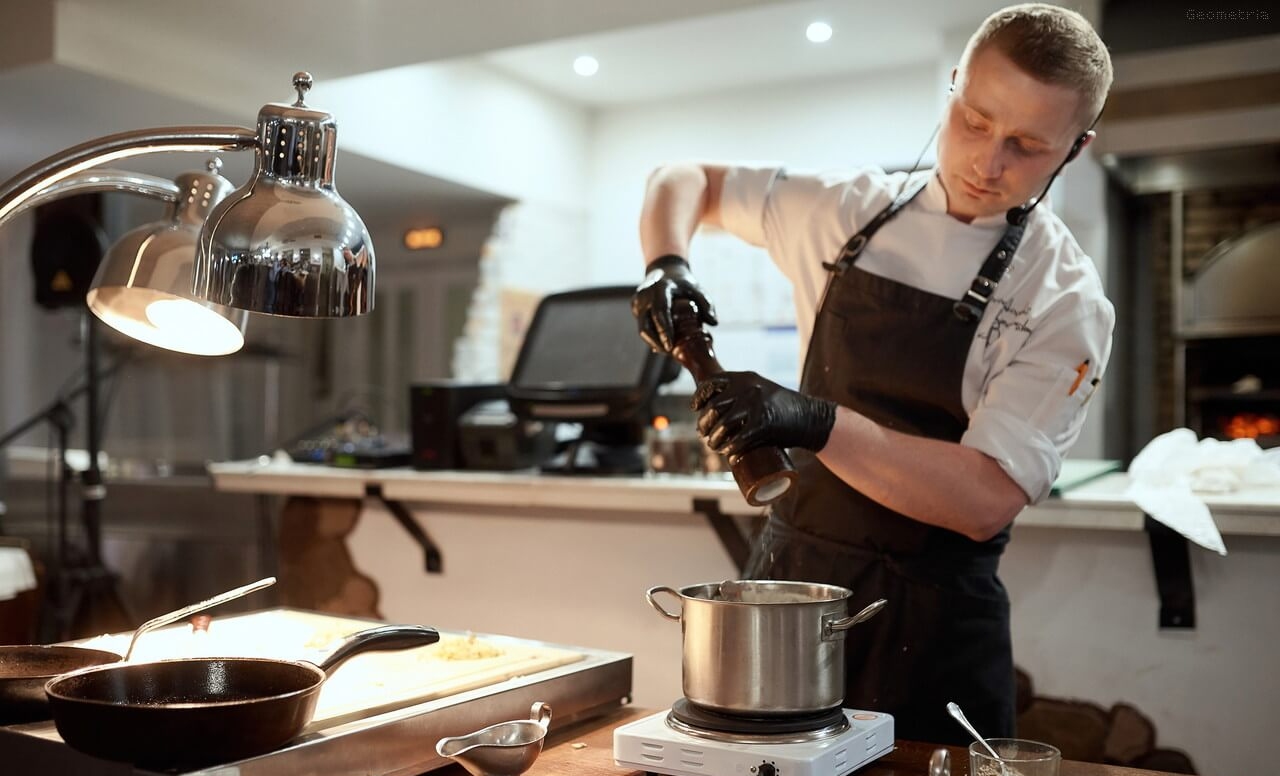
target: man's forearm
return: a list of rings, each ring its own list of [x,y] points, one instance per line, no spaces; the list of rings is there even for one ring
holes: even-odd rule
[[[821,462],[842,480],[870,498],[898,512],[925,523],[955,531],[979,542],[990,538],[1011,521],[1028,502],[1026,495],[994,459],[977,450],[953,443],[910,435],[888,429],[849,409],[840,406],[828,443],[817,455]]]
[[[663,255],[672,254],[687,257],[689,253],[689,243],[707,208],[708,181],[704,169],[694,164],[664,166],[658,169],[649,177],[640,222],[640,238],[646,264]]]

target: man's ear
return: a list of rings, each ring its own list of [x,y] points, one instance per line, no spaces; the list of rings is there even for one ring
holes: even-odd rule
[[[1093,130],[1088,130],[1075,141],[1069,153],[1066,161],[1069,162],[1075,159],[1080,153],[1086,147],[1096,138],[1096,132]]]

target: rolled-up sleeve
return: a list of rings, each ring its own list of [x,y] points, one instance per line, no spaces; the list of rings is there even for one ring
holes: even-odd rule
[[[772,188],[781,168],[774,165],[757,166],[742,164],[730,166],[726,171],[720,198],[720,212],[721,222],[725,230],[750,244],[760,247],[767,247],[767,238],[765,230],[765,208]]]
[[[1095,392],[1102,386],[1102,378],[1110,354],[1115,315],[1111,303],[1101,296],[1042,322],[1011,362],[989,381],[960,443],[983,452],[998,462],[1008,475],[1024,490],[1033,505],[1047,498],[1065,457],[1079,435]]]

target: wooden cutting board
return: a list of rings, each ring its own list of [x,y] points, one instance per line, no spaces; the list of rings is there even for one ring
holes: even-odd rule
[[[363,653],[348,660],[323,686],[310,730],[471,690],[583,660],[583,653],[507,637],[441,631],[440,643],[410,650]],[[370,621],[290,609],[276,609],[214,619],[207,633],[194,634],[187,624],[157,630],[143,637],[135,651],[134,661],[203,656],[242,656],[308,660],[319,664],[345,636],[380,624]],[[127,648],[129,633],[88,639],[83,645],[123,652]]]

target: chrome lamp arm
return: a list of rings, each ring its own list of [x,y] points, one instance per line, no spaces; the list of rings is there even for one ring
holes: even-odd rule
[[[11,212],[10,217],[67,196],[90,193],[115,192],[135,194],[173,204],[178,199],[179,187],[172,179],[120,170],[101,169],[83,172],[65,177],[52,184],[40,188],[37,193],[26,199]]]
[[[13,216],[30,206],[30,201],[46,189],[71,176],[106,162],[159,152],[214,152],[258,148],[258,137],[255,131],[243,127],[189,126],[130,131],[95,139],[55,154],[29,167],[0,186],[0,227]]]

